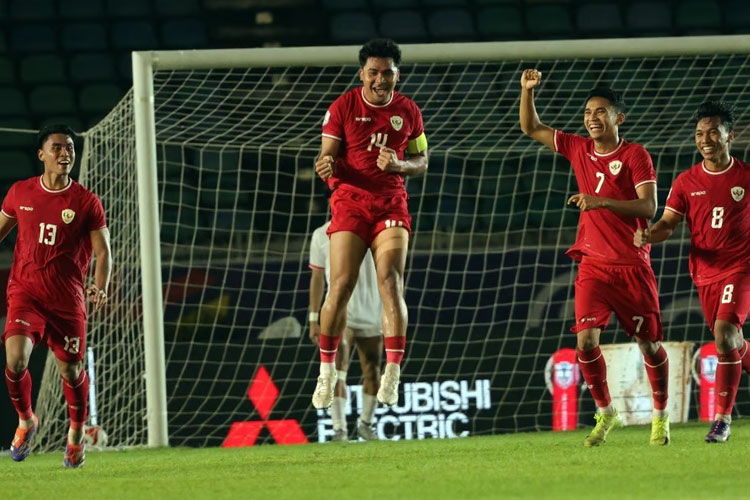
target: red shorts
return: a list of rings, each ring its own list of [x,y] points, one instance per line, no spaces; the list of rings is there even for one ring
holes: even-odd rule
[[[650,265],[603,265],[584,260],[579,266],[578,274],[575,281],[575,307],[576,325],[571,327],[571,331],[576,333],[589,328],[607,328],[612,313],[614,312],[627,335],[634,336],[654,342],[663,340],[663,332],[655,275]]]
[[[327,231],[329,237],[333,232],[348,231],[357,234],[369,248],[377,235],[386,228],[395,227],[403,227],[411,234],[411,218],[408,211],[407,197],[406,193],[385,196],[356,191],[344,187],[340,187],[333,192],[330,201],[332,216],[331,223]]]
[[[35,346],[46,339],[47,346],[54,351],[56,358],[67,363],[82,361],[85,350],[85,338],[86,316],[84,311],[76,309],[69,312],[51,311],[41,307],[37,301],[22,292],[15,291],[8,296],[7,307],[7,317],[3,343],[11,336],[23,335],[31,339]]]
[[[740,272],[729,276],[723,280],[698,287],[698,292],[704,316],[712,333],[716,320],[722,320],[733,324],[740,330],[750,310],[750,273]]]

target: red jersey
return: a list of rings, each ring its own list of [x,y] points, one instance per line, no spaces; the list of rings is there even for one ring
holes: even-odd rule
[[[721,172],[708,171],[702,162],[681,173],[675,180],[664,207],[684,217],[691,233],[691,245],[689,261],[690,274],[695,284],[701,286],[715,282],[739,271],[750,271],[750,165],[733,157],[730,166]]]
[[[363,87],[358,87],[347,92],[335,100],[328,110],[323,121],[322,135],[341,141],[339,153],[334,165],[334,175],[327,180],[328,184],[332,191],[340,186],[359,188],[370,193],[386,195],[405,192],[403,176],[397,174],[384,172],[376,164],[381,147],[388,147],[395,150],[399,159],[403,159],[409,141],[418,139],[424,132],[422,116],[419,108],[412,100],[395,91],[391,99],[387,104],[380,106],[367,102],[363,95]]]
[[[17,220],[18,234],[15,246],[13,262],[8,283],[8,295],[17,287],[51,309],[84,308],[84,278],[90,265],[92,250],[89,232],[107,227],[101,202],[95,195],[71,179],[67,187],[59,190],[50,190],[43,185],[41,176],[13,183],[2,204],[2,214]]]
[[[649,153],[640,145],[622,140],[615,150],[605,155],[595,152],[593,139],[567,133],[557,130],[554,135],[555,150],[567,158],[573,167],[580,193],[620,200],[633,200],[638,198],[636,188],[647,183],[656,183],[656,176]],[[580,261],[584,256],[608,264],[635,264],[650,263],[650,244],[638,249],[633,244],[633,235],[637,228],[648,228],[648,219],[623,216],[606,209],[580,212],[576,243],[566,252],[570,257]]]

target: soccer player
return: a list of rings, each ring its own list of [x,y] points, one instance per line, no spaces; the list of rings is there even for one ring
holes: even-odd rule
[[[588,138],[552,129],[540,121],[534,102],[534,89],[541,84],[541,73],[533,68],[522,72],[521,85],[520,125],[525,134],[565,157],[571,162],[580,192],[567,200],[581,209],[576,242],[566,253],[579,264],[575,285],[575,310],[576,324],[570,329],[577,334],[577,356],[583,376],[598,408],[595,427],[583,442],[586,448],[604,443],[611,430],[622,425],[621,416],[612,405],[606,378],[606,365],[599,346],[601,331],[608,326],[610,316],[613,311],[626,333],[635,338],[643,355],[654,401],[650,444],[665,445],[669,443],[669,418],[666,412],[668,381],[668,361],[666,352],[660,342],[663,335],[655,276],[650,265],[650,245],[636,249],[632,244],[633,231],[645,227],[656,212],[656,178],[650,155],[642,146],[626,141],[619,136],[619,126],[626,120],[620,93],[608,88],[594,88],[587,96],[583,113],[583,123],[588,133]]]
[[[6,351],[5,377],[12,402],[18,414],[19,422],[11,447],[11,457],[16,461],[23,461],[30,452],[29,443],[40,425],[31,405],[31,377],[27,367],[33,347],[44,341],[55,354],[70,418],[70,424],[63,466],[69,468],[81,467],[85,459],[83,428],[86,417],[89,382],[82,361],[85,350],[86,296],[96,311],[107,302],[107,290],[111,269],[109,235],[101,202],[95,195],[69,177],[75,162],[74,132],[66,125],[49,125],[40,130],[37,137],[38,157],[45,169],[42,175],[14,183],[6,194],[0,213],[0,240],[4,239],[15,225],[19,228],[7,290],[7,320],[3,338]],[[85,288],[84,278],[90,264],[92,249],[96,256],[94,283]]]
[[[348,434],[345,412],[347,394],[346,379],[350,358],[350,347],[353,340],[356,344],[363,374],[362,393],[363,408],[357,422],[357,435],[364,440],[377,440],[378,438],[372,424],[377,405],[376,396],[379,387],[381,356],[383,347],[381,325],[382,303],[378,291],[375,267],[371,252],[368,249],[360,267],[358,280],[347,307],[347,327],[337,353],[336,360],[337,379],[333,404],[331,408],[334,432],[333,441],[347,440]],[[324,295],[325,284],[330,290],[330,243],[326,232],[330,224],[329,221],[315,230],[312,235],[309,265],[312,271],[310,284],[309,331],[311,340],[318,346],[320,337],[319,311]]]
[[[741,328],[750,308],[750,189],[750,165],[730,156],[730,145],[734,138],[735,110],[721,101],[706,101],[699,106],[693,117],[695,143],[702,158],[700,162],[678,175],[673,184],[661,219],[650,228],[638,228],[634,235],[634,245],[639,248],[668,239],[681,220],[685,219],[691,234],[691,246],[689,260],[690,274],[697,288],[705,318],[714,337],[718,355],[715,398],[716,416],[704,441],[711,443],[726,442],[730,436],[731,414],[743,369],[750,372],[750,351],[748,342],[743,338]]]
[[[407,310],[405,302],[403,278],[411,225],[403,177],[423,174],[428,167],[427,144],[421,112],[415,103],[395,90],[400,74],[401,51],[397,44],[388,39],[375,39],[366,43],[359,52],[359,75],[362,85],[347,92],[335,100],[326,113],[323,122],[321,151],[316,163],[316,171],[333,192],[330,201],[332,217],[328,230],[331,252],[330,289],[320,313],[320,373],[312,400],[316,408],[328,408],[332,404],[336,374],[334,363],[339,342],[346,326],[347,304],[357,282],[360,265],[367,249],[371,249],[375,263],[379,292],[383,302],[382,324],[387,361],[377,396],[378,400],[387,405],[397,404],[401,365],[406,343]]]

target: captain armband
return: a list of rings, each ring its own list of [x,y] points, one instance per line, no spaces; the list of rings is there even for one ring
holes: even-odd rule
[[[427,149],[427,141],[426,136],[423,132],[420,136],[415,139],[408,141],[407,146],[407,153],[412,154],[417,154],[421,153]]]

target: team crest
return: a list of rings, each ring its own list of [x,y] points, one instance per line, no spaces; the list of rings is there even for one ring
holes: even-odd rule
[[[70,224],[73,220],[75,216],[75,212],[70,209],[66,209],[62,211],[62,219],[65,224]]]
[[[744,188],[737,186],[736,186],[731,189],[731,194],[733,198],[736,202],[740,202],[743,199],[745,192]]]
[[[567,362],[559,362],[554,365],[554,375],[555,381],[562,389],[566,389],[576,383],[576,367],[573,363]]]
[[[616,161],[611,161],[609,164],[609,168],[610,172],[614,175],[617,175],[621,169],[622,165],[622,161],[614,160]]]
[[[390,122],[392,126],[396,131],[400,131],[403,125],[403,119],[399,116],[393,116],[390,118]]]

